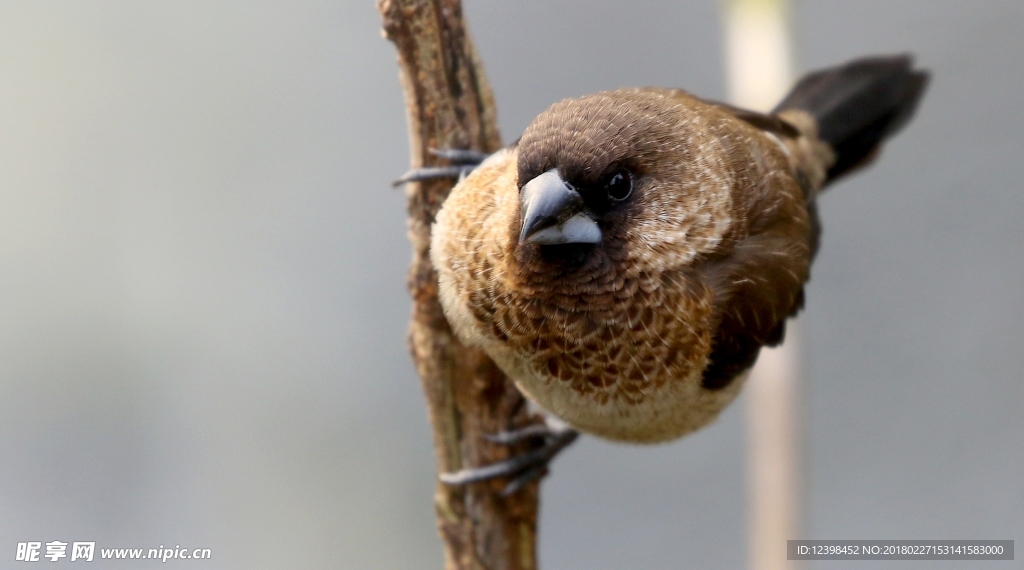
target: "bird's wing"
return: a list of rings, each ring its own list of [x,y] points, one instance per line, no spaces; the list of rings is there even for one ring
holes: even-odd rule
[[[738,207],[747,226],[732,247],[718,255],[705,258],[698,268],[708,286],[714,293],[714,306],[718,322],[708,366],[704,371],[703,384],[708,389],[722,388],[753,365],[762,346],[773,346],[783,342],[786,320],[801,310],[804,300],[803,286],[809,275],[809,265],[817,247],[819,228],[814,197],[823,180],[831,155],[816,153],[813,125],[804,125],[785,116],[759,113],[712,101],[704,102],[752,127],[783,148],[791,169],[755,182],[741,193],[746,197]]]
[[[705,259],[698,268],[713,294],[713,305],[718,321],[708,365],[703,374],[704,388],[716,389],[725,387],[739,374],[752,366],[762,346],[775,346],[783,341],[786,318],[794,315],[802,308],[804,299],[803,285],[808,276],[811,246],[808,237],[780,228],[750,235],[739,241],[728,255]]]

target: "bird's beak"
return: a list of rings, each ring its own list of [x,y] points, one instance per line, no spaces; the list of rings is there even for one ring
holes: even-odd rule
[[[519,239],[519,244],[528,243],[546,245],[579,243],[584,244],[596,244],[601,242],[602,234],[596,222],[584,212],[584,201],[580,194],[563,181],[556,169],[552,169],[536,177],[523,186],[521,193],[522,230]]]

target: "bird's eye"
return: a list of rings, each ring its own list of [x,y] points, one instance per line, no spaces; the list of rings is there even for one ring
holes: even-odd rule
[[[612,174],[605,186],[607,194],[613,201],[622,201],[626,199],[631,195],[633,188],[633,183],[631,175],[628,172],[620,170]]]

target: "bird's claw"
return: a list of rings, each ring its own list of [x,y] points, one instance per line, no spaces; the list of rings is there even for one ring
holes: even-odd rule
[[[489,155],[488,153],[469,149],[428,149],[429,152],[435,156],[446,159],[455,164],[476,166],[483,162]]]
[[[429,153],[447,160],[453,164],[446,166],[423,167],[411,169],[391,184],[396,187],[406,183],[449,178],[457,178],[460,182],[481,163],[487,158],[488,154],[478,151],[466,149],[429,149]]]
[[[566,447],[575,441],[580,433],[560,423],[554,425],[542,424],[531,425],[524,428],[484,436],[487,440],[504,445],[509,445],[529,439],[543,438],[543,445],[530,451],[493,464],[474,468],[465,468],[458,471],[439,474],[440,481],[448,485],[458,486],[503,477],[512,478],[501,492],[502,497],[514,494],[533,481],[545,475],[549,464],[554,457]]]

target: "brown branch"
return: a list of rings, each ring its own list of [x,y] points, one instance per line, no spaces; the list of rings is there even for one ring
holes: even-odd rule
[[[483,435],[532,422],[518,390],[482,352],[462,346],[453,335],[438,303],[436,275],[429,259],[430,227],[451,186],[450,180],[407,184],[409,236],[414,251],[408,284],[414,303],[410,334],[410,346],[427,401],[439,471],[454,471],[463,467],[489,464],[507,458],[509,450],[483,440]],[[493,96],[465,26],[459,0],[378,0],[385,35],[396,46],[407,107],[412,167],[428,166],[441,160],[428,153],[429,148],[462,148],[492,152],[501,147]],[[499,496],[503,481],[452,488],[438,484],[435,500],[439,532],[445,547],[446,570],[484,569],[534,569],[538,484],[533,484],[506,499]]]

